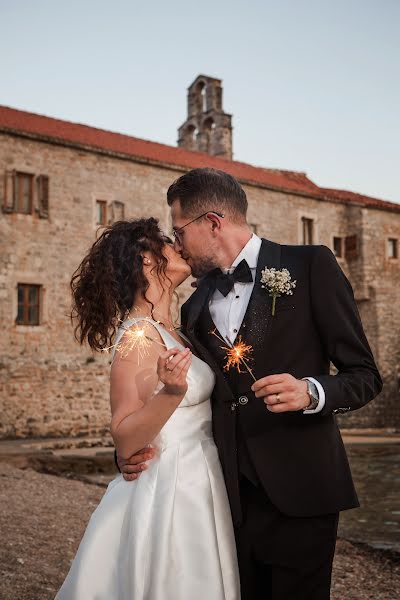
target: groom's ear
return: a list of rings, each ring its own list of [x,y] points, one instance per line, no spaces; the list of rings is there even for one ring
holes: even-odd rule
[[[209,213],[208,213],[206,217],[211,223],[212,227],[212,231],[219,230],[221,227],[221,218],[217,215],[211,212]]]

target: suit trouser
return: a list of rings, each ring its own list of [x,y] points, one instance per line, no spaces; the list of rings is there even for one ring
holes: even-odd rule
[[[241,600],[329,600],[330,592],[332,565],[335,549],[338,521],[338,513],[315,517],[290,517],[279,512],[269,499],[261,487],[256,487],[243,476],[240,485],[242,506],[244,515],[242,526],[235,530],[241,582]]]

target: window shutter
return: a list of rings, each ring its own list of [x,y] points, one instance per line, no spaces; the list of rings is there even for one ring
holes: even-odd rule
[[[345,257],[347,260],[351,260],[359,258],[358,257],[358,240],[357,235],[350,235],[352,236],[347,236],[345,239]]]
[[[114,223],[118,221],[124,220],[124,203],[119,201],[113,201],[111,204],[111,213],[112,223]]]
[[[4,176],[4,193],[2,210],[6,213],[10,213],[14,212],[15,208],[15,188],[16,190],[15,181],[16,174],[15,170],[6,170]]]
[[[38,206],[39,218],[49,218],[49,177],[45,175],[39,175],[37,178],[37,190]]]

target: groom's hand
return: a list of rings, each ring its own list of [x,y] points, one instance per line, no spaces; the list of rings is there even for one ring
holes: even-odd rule
[[[298,411],[304,409],[311,403],[307,391],[307,385],[306,381],[297,379],[289,374],[285,373],[267,376],[256,381],[251,388],[257,398],[263,398],[265,404],[267,409],[272,412],[277,413],[292,411]]]
[[[118,466],[123,476],[126,481],[132,481],[138,478],[140,474],[143,470],[147,469],[146,461],[150,460],[154,457],[155,451],[152,447],[147,447],[140,450],[136,453],[127,459],[124,459],[117,454],[117,460]]]

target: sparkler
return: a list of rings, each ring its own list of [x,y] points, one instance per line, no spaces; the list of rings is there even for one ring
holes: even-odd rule
[[[122,325],[121,329],[125,330],[125,334],[123,336],[124,340],[104,349],[107,352],[113,348],[115,348],[120,354],[122,358],[126,358],[132,350],[136,350],[137,354],[138,366],[141,360],[145,358],[149,355],[149,349],[152,343],[155,343],[165,348],[165,345],[157,340],[147,335],[143,325],[141,328],[137,323],[132,326],[127,328]]]
[[[256,379],[251,368],[248,363],[252,360],[251,355],[253,351],[253,347],[244,343],[240,335],[236,344],[234,345],[228,341],[229,345],[220,346],[226,353],[226,362],[223,368],[227,371],[232,368],[236,368],[239,373],[245,373],[241,369],[241,364],[245,367],[247,371],[256,382]],[[226,344],[226,340],[221,337],[215,329],[209,332],[222,342]]]

